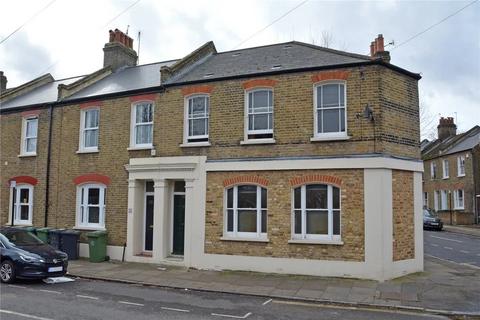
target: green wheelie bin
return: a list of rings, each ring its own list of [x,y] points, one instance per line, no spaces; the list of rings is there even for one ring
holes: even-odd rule
[[[48,243],[49,241],[49,231],[53,228],[44,227],[46,228],[38,228],[36,231],[38,239],[39,237],[44,243]]]
[[[87,233],[88,242],[89,246],[89,262],[102,262],[106,261],[106,257],[107,235],[107,231],[95,231]]]

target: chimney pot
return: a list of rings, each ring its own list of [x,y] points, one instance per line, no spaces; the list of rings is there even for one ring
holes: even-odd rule
[[[112,67],[114,71],[121,67],[126,66],[135,66],[137,63],[137,54],[133,49],[133,39],[121,31],[117,27],[114,31],[110,30],[109,33],[109,42],[105,44],[105,47],[103,48],[104,54],[104,67],[108,66]]]
[[[377,38],[371,43],[370,50],[371,59],[380,59],[388,63],[390,62],[390,53],[384,49],[384,39],[382,34],[378,34]]]
[[[453,117],[441,117],[439,121],[439,125],[437,126],[438,132],[438,139],[443,140],[449,137],[457,135],[456,134],[456,132],[457,126],[455,125]]]

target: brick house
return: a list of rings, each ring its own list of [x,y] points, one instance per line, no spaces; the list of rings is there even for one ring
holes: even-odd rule
[[[423,253],[421,176],[423,168],[419,148],[418,75],[391,64],[381,34],[370,46],[371,56],[348,53],[294,41],[286,43],[218,53],[211,41],[181,59],[137,66],[131,38],[115,29],[104,49],[104,68],[86,76],[56,81],[48,74],[16,88],[4,89],[1,98],[1,202],[1,224],[10,224],[73,228],[83,231],[102,229],[108,232],[108,254],[114,259],[121,259],[124,251],[126,261],[173,264],[204,269],[228,269],[299,274],[385,279],[423,270]],[[81,255],[88,255],[87,244],[81,243]]]
[[[424,161],[423,206],[432,209],[448,224],[470,224],[479,223],[480,205],[480,127],[476,126],[464,133],[457,134],[453,118],[441,118],[438,127],[438,139],[431,141],[423,140],[422,145],[422,157]]]

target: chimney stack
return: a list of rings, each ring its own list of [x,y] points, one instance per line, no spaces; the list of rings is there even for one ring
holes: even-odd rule
[[[437,127],[438,131],[438,139],[443,140],[452,136],[455,136],[457,127],[454,122],[454,121],[453,117],[446,117],[448,118],[441,117],[439,123]]]
[[[0,94],[4,93],[6,91],[7,81],[7,77],[5,76],[3,71],[0,71]]]
[[[109,66],[115,71],[122,67],[127,66],[136,66],[138,57],[137,54],[133,48],[133,39],[118,29],[113,30],[115,31],[109,30],[109,42],[105,44],[103,49],[104,53],[104,67]]]
[[[377,38],[370,44],[370,53],[371,59],[380,59],[388,63],[390,62],[390,53],[384,49],[384,39],[382,34],[379,34]]]

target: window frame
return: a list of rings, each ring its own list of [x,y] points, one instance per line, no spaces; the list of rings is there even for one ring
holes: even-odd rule
[[[103,184],[99,183],[86,183],[77,186],[76,207],[76,228],[81,229],[88,229],[105,230],[105,221],[106,199],[106,191],[107,187]],[[88,203],[88,189],[99,189],[99,201],[98,205],[93,205],[92,207],[99,207],[99,223],[88,223],[88,210],[86,215],[82,215],[82,207],[84,208],[83,213],[85,212],[85,208],[91,207]]]
[[[448,159],[444,159],[442,162],[442,178],[444,179],[448,179],[449,177],[449,163]]]
[[[448,210],[448,190],[440,190],[440,210]]]
[[[268,234],[268,189],[265,187],[257,184],[247,183],[243,183],[224,188],[224,237],[229,238],[239,238],[250,239],[267,240]],[[254,208],[238,208],[238,186],[254,186],[257,188],[256,193],[256,223],[257,232],[238,232],[238,210],[246,209],[254,211]],[[233,231],[228,231],[228,210],[233,210]],[[228,190],[233,188],[233,208],[228,208]],[[262,189],[266,189],[267,204],[267,208],[262,208],[261,201],[262,203],[261,193],[262,195]],[[266,210],[266,224],[265,228],[266,232],[262,232],[262,211]]]
[[[189,95],[184,98],[184,138],[183,143],[187,145],[204,144],[208,144],[210,139],[209,140],[210,122],[210,95],[205,93],[199,93],[195,94]],[[190,120],[195,119],[200,119],[198,118],[190,118],[189,107],[189,103],[191,99],[200,97],[204,97],[203,98],[207,99],[207,106],[206,117],[202,118],[206,120],[207,124],[206,125],[206,135],[189,136]]]
[[[33,200],[34,202],[33,196],[34,186],[29,184],[21,183],[23,184],[18,184],[14,187],[15,191],[14,200],[12,197],[13,203],[13,208],[14,212],[13,219],[13,225],[32,225],[33,217]],[[27,189],[29,193],[29,202],[26,204],[19,203],[21,189]],[[27,205],[28,207],[28,220],[21,219],[21,211],[20,209],[22,205]]]
[[[155,106],[154,102],[150,100],[143,100],[137,101],[131,104],[131,108],[130,139],[130,149],[152,149],[153,147],[154,130]],[[137,132],[137,126],[139,126],[136,121],[137,110],[137,106],[141,105],[143,104],[150,104],[152,109],[152,121],[148,122],[142,122],[141,125],[151,125],[151,133],[152,141],[149,143],[142,143],[136,144]]]
[[[456,189],[458,190],[454,190],[454,210],[464,210],[465,208],[465,193],[463,189]],[[459,204],[459,193],[461,190],[462,196],[461,198],[462,202],[460,206]]]
[[[461,155],[457,157],[457,177],[464,177],[465,175],[465,164],[466,160],[464,155]],[[461,172],[460,168],[463,168],[463,172]],[[462,164],[462,160],[463,162],[463,167]]]
[[[439,211],[440,205],[440,192],[439,190],[435,190],[434,193],[434,209],[435,211]]]
[[[294,187],[291,191],[291,240],[311,240],[335,242],[340,242],[341,240],[342,229],[341,225],[342,217],[341,189],[340,187],[329,184],[319,182],[317,183],[309,183]],[[327,198],[328,230],[328,234],[307,234],[307,215],[306,210],[311,211],[312,209],[306,208],[306,187],[309,185],[323,185],[327,186]],[[333,187],[339,188],[339,235],[333,235],[333,211],[338,209],[333,209]],[[295,210],[300,210],[295,208],[295,191],[297,188],[301,188],[301,214],[302,228],[300,234],[295,233]]]
[[[249,142],[260,141],[274,141],[274,131],[275,119],[274,121],[275,113],[275,106],[274,87],[255,87],[244,91],[244,142],[251,141]],[[250,93],[260,92],[265,91],[271,92],[271,112],[252,113],[249,112]],[[249,130],[250,118],[250,114],[254,115],[265,114],[272,114],[271,129],[253,130]],[[249,138],[249,136],[254,136],[257,135],[271,135],[271,137],[264,137],[255,138],[253,137]]]
[[[428,201],[429,199],[428,192],[423,192],[423,206],[426,208],[430,207],[429,206],[429,201]]]
[[[82,152],[97,152],[98,150],[99,143],[100,137],[100,130],[99,132],[100,124],[100,109],[97,105],[96,107],[81,109],[80,116],[80,126],[79,147],[79,151]],[[86,120],[86,116],[88,111],[97,111],[98,113],[98,123],[97,127],[95,127],[85,128]],[[92,147],[86,147],[85,144],[85,132],[88,131],[92,131],[94,130],[98,131],[97,132],[97,145]]]
[[[430,164],[430,170],[431,180],[433,180],[437,178],[436,175],[437,167],[435,162],[433,160]]]
[[[321,139],[344,139],[348,138],[348,121],[347,112],[348,108],[347,93],[347,81],[343,80],[327,80],[318,82],[313,85],[313,107],[314,133],[313,137]],[[345,130],[336,132],[328,132],[322,133],[318,132],[318,99],[317,88],[323,86],[333,84],[343,85],[344,89],[344,107],[343,105],[344,112]],[[339,107],[332,107],[322,108],[323,110],[327,109],[343,109],[340,105]],[[340,120],[338,125],[341,125]]]
[[[37,155],[38,143],[38,131],[39,119],[38,115],[33,115],[29,116],[26,116],[22,118],[21,138],[20,155],[23,156],[35,156]],[[35,120],[37,124],[36,125],[36,129],[35,136],[27,136],[28,122]],[[36,140],[35,149],[34,151],[27,151],[27,147],[28,139],[34,139]]]

